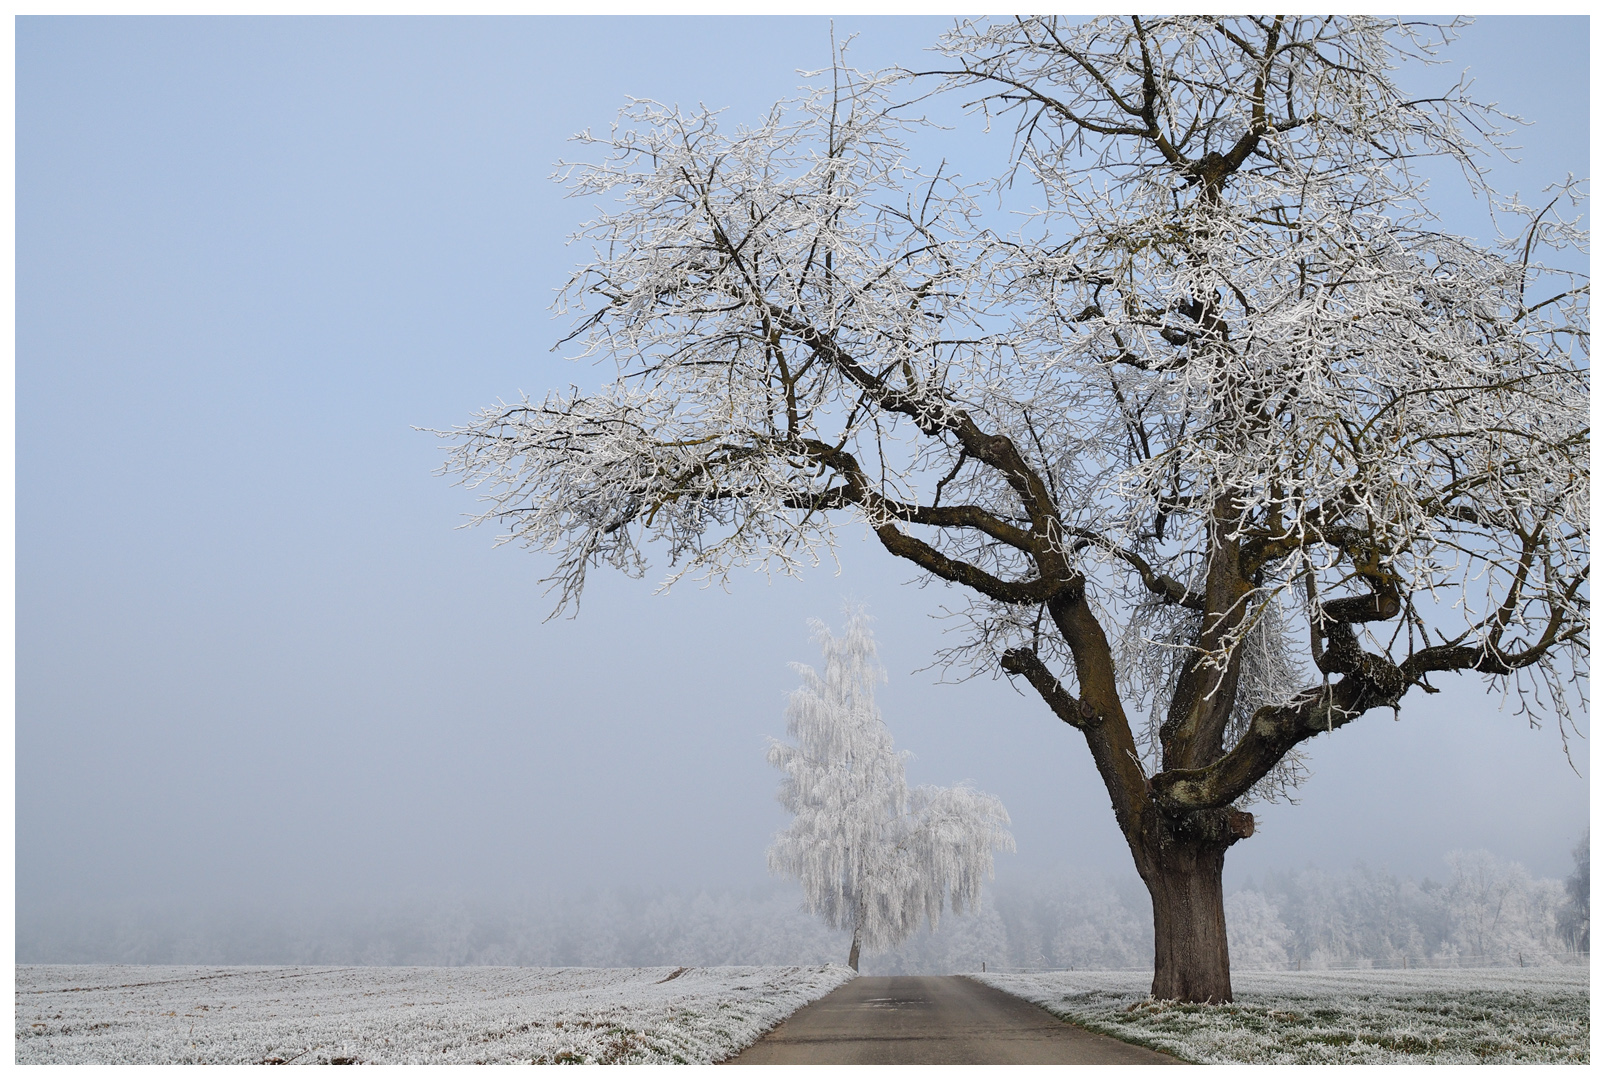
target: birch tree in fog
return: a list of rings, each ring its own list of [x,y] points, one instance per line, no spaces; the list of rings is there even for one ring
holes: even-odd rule
[[[1487,680],[1530,716],[1565,722],[1588,660],[1587,281],[1551,267],[1548,253],[1582,247],[1578,187],[1567,182],[1530,205],[1490,190],[1482,166],[1505,121],[1451,75],[1439,95],[1406,96],[1391,71],[1431,60],[1455,27],[1350,18],[1173,17],[963,22],[938,42],[933,72],[860,74],[840,64],[823,86],[747,125],[638,100],[563,173],[575,195],[603,204],[577,236],[593,253],[561,294],[578,354],[617,365],[610,386],[494,405],[456,432],[448,467],[489,494],[482,518],[553,558],[560,606],[575,603],[593,566],[642,574],[652,544],[683,574],[721,579],[741,565],[794,574],[832,551],[838,525],[853,521],[958,601],[956,645],[940,658],[963,674],[1007,674],[1085,742],[1153,905],[1156,997],[1212,1002],[1231,998],[1221,878],[1226,850],[1255,831],[1248,805],[1298,781],[1305,742],[1437,690],[1435,680],[1461,673]],[[960,96],[997,145],[997,175],[975,183],[910,161],[904,139],[920,124],[907,102],[933,92]],[[1443,232],[1430,211],[1418,162],[1435,157],[1455,165],[1506,231],[1491,247]],[[987,206],[1029,186],[1030,212],[1003,222]]]
[[[796,817],[768,850],[770,870],[800,879],[807,907],[834,928],[853,931],[848,963],[856,972],[861,949],[880,952],[903,941],[925,921],[934,931],[946,903],[957,915],[978,905],[983,879],[992,875],[994,849],[1014,850],[1008,815],[999,799],[964,785],[947,788],[906,785],[903,753],[897,752],[874,700],[874,687],[884,679],[865,612],[852,612],[842,637],[836,639],[821,622],[811,623],[824,654],[823,673],[801,664],[792,665],[805,681],[790,697],[786,726],[796,745],[772,741],[767,759],[785,774],[777,798]]]

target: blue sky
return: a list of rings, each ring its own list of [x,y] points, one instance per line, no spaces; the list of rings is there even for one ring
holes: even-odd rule
[[[804,619],[833,618],[848,594],[871,604],[891,678],[881,704],[917,783],[972,779],[1010,807],[1020,847],[1009,866],[1130,873],[1129,860],[1085,751],[1040,705],[997,682],[938,687],[921,668],[939,642],[939,592],[907,586],[910,573],[845,529],[840,577],[828,566],[799,583],[738,578],[729,594],[597,574],[577,620],[545,622],[544,560],[456,527],[476,503],[437,475],[438,439],[414,429],[450,427],[497,398],[599,377],[550,351],[563,330],[546,306],[579,255],[562,241],[586,211],[547,179],[573,131],[607,124],[628,95],[730,107],[732,118],[752,118],[830,58],[825,19],[20,19],[17,30],[17,894],[20,908],[57,899],[336,893],[359,899],[409,890],[743,884],[764,879],[763,847],[782,820],[762,745],[782,731],[788,660],[812,661]],[[1567,767],[1553,724],[1533,732],[1468,683],[1315,742],[1303,806],[1264,808],[1260,835],[1231,851],[1228,879],[1308,862],[1340,869],[1358,858],[1413,874],[1439,872],[1445,850],[1485,846],[1542,874],[1562,874],[1588,815],[1587,743]],[[1434,79],[1469,65],[1484,95],[1531,119],[1520,164],[1499,164],[1495,182],[1526,193],[1588,169],[1586,20],[1494,19],[1470,29]],[[838,19],[860,66],[916,62],[944,19]],[[1450,227],[1487,236],[1487,220],[1446,190]],[[961,131],[954,152],[985,161],[999,146]]]

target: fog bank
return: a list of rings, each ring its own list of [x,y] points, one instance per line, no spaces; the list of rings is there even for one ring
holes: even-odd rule
[[[607,889],[508,897],[397,900],[387,904],[238,906],[230,911],[175,903],[112,909],[64,906],[18,910],[17,958],[20,963],[615,966],[843,963],[850,939],[802,910],[800,889],[779,882],[751,890],[657,891]],[[1360,865],[1338,876],[1313,867],[1275,872],[1227,897],[1227,914],[1234,966],[1240,969],[1396,965],[1406,959],[1481,966],[1566,962],[1587,945],[1585,888],[1582,939],[1565,882],[1532,878],[1523,867],[1482,852],[1453,852],[1439,875],[1414,881]],[[1021,878],[988,888],[978,911],[943,918],[936,932],[921,932],[891,952],[865,958],[861,969],[868,974],[937,973],[989,969],[1142,969],[1152,958],[1151,908],[1139,882],[1090,876]]]

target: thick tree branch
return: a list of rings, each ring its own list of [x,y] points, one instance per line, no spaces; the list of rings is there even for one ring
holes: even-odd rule
[[[963,561],[952,558],[931,545],[898,529],[890,518],[897,517],[897,504],[886,499],[875,490],[854,456],[846,450],[815,440],[799,440],[800,444],[814,458],[837,472],[846,482],[838,497],[863,507],[870,512],[872,528],[888,552],[913,562],[922,569],[942,579],[967,586],[995,600],[1016,604],[1040,603],[1064,586],[1064,581],[1042,577],[1026,582],[1006,581]]]
[[[1095,720],[1095,711],[1089,704],[1079,701],[1065,690],[1060,682],[1046,667],[1034,651],[1022,646],[1005,651],[999,664],[1006,673],[1025,677],[1059,719],[1079,730]]]
[[[965,410],[953,406],[950,402],[938,400],[928,391],[917,393],[895,389],[860,363],[829,334],[773,304],[767,305],[775,318],[792,334],[871,396],[881,408],[910,417],[927,435],[946,430],[956,437],[967,455],[998,470],[1020,497],[1038,535],[1047,537],[1058,524],[1056,504],[1048,487],[1035,470],[1029,467],[1011,439],[1001,435],[986,435]]]

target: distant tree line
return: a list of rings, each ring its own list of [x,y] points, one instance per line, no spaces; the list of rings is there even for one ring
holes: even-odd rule
[[[1340,966],[1366,960],[1397,964],[1410,960],[1455,960],[1476,965],[1542,965],[1588,948],[1586,869],[1582,878],[1580,933],[1577,900],[1561,881],[1531,878],[1521,864],[1499,860],[1486,851],[1454,852],[1446,857],[1448,876],[1411,881],[1360,866],[1339,877],[1313,869],[1267,875],[1257,888],[1246,888],[1227,898],[1228,925],[1239,967]],[[1577,848],[1586,868],[1587,840]]]
[[[607,966],[840,963],[849,935],[828,929],[804,910],[796,886],[778,883],[757,889],[693,892],[612,890],[500,900],[422,901],[375,907],[315,908],[281,904],[224,912],[164,904],[114,911],[18,905],[18,963],[286,964]],[[1271,873],[1226,897],[1228,932],[1238,968],[1326,967],[1410,961],[1545,965],[1588,949],[1588,838],[1576,848],[1576,867],[1565,881],[1532,878],[1523,867],[1481,851],[1450,853],[1444,877],[1413,880],[1361,866],[1340,875],[1312,868]],[[1140,968],[1152,962],[1152,923],[1147,893],[1138,881],[1047,877],[1005,879],[984,892],[979,906],[864,962],[865,973],[947,972],[989,968]]]
[[[1313,868],[1272,873],[1225,897],[1226,921],[1234,963],[1238,970],[1406,965],[1539,966],[1563,961],[1588,950],[1588,843],[1586,835],[1576,849],[1577,867],[1565,882],[1532,878],[1525,868],[1482,851],[1449,853],[1444,877],[1412,880],[1360,865],[1340,875]],[[996,968],[1095,969],[1140,968],[1150,962],[1152,925],[1145,892],[1135,883],[1041,881],[1000,885],[973,920],[955,920],[933,935],[922,935],[883,959],[881,965],[908,971],[967,970],[985,959]]]

